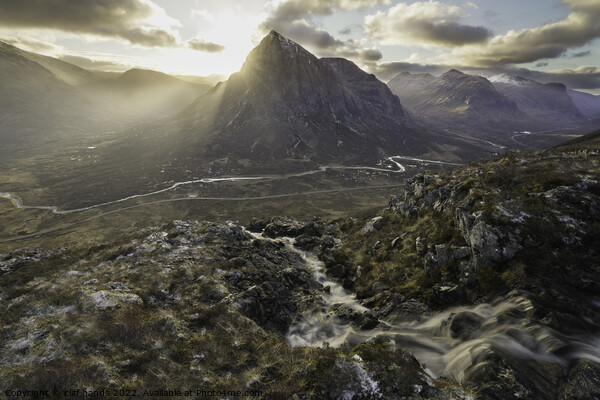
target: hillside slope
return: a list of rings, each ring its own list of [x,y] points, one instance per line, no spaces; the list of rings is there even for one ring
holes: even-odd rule
[[[600,327],[597,300],[600,278],[600,162],[599,131],[556,148],[540,152],[514,153],[466,165],[437,175],[422,173],[407,181],[403,191],[391,197],[389,207],[376,213],[330,221],[301,222],[284,218],[254,220],[247,229],[234,222],[220,223],[180,221],[135,232],[91,248],[25,249],[0,255],[0,306],[5,310],[0,317],[0,379],[9,389],[83,387],[98,390],[185,390],[202,379],[203,385],[247,393],[260,390],[262,398],[350,399],[419,397],[425,399],[591,399],[600,391],[600,352],[596,345]]]

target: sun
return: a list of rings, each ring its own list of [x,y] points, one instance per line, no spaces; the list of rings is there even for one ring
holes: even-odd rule
[[[201,76],[215,74],[228,76],[240,69],[248,53],[256,44],[252,39],[257,37],[258,27],[264,16],[258,15],[244,15],[232,12],[218,14],[212,23],[204,25],[198,36],[206,41],[224,46],[224,51],[211,53],[198,51],[186,48],[164,49],[155,61],[156,67],[166,72],[174,74],[197,75]]]

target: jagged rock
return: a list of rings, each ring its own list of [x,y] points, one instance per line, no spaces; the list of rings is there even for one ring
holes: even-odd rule
[[[261,233],[268,224],[269,222],[268,220],[260,219],[253,217],[249,225],[248,226],[248,230],[252,232],[259,233]]]
[[[453,253],[450,249],[450,246],[446,244],[441,244],[435,246],[436,257],[437,263],[439,267],[443,267],[449,265],[454,261],[454,257]]]
[[[419,255],[425,255],[425,254],[427,251],[427,244],[423,238],[419,237],[417,237],[415,243],[415,248],[416,250]]]
[[[453,338],[458,338],[462,340],[467,340],[473,337],[476,337],[479,329],[484,319],[476,313],[466,311],[455,314],[450,325],[450,333]]]
[[[317,223],[313,221],[309,221],[303,225],[300,229],[301,236],[302,235],[304,235],[312,237],[320,237],[323,235],[324,229],[323,225]]]
[[[301,226],[299,222],[293,219],[272,218],[269,222],[264,229],[264,234],[268,237],[272,238],[281,237],[295,237],[299,235],[301,230]]]
[[[346,271],[347,273],[345,266],[341,264],[336,264],[332,267],[327,269],[327,273],[331,276],[338,279],[343,279],[346,275]]]
[[[330,235],[324,235],[321,239],[321,248],[324,249],[328,249],[332,248],[341,243],[341,239],[334,237]]]
[[[400,237],[396,237],[396,238],[392,240],[391,245],[392,250],[394,248],[400,243],[401,239]]]
[[[388,287],[385,283],[378,281],[372,285],[372,291],[376,294],[378,294],[388,289]]]
[[[431,252],[429,252],[425,255],[424,260],[424,268],[427,273],[429,273],[439,268],[439,265],[435,255]]]
[[[600,364],[594,362],[589,360],[580,360],[570,369],[567,380],[561,391],[560,400],[595,400],[600,399]]]
[[[297,248],[308,251],[316,248],[322,244],[322,240],[314,236],[310,236],[305,234],[302,234],[295,239],[294,246]]]
[[[371,255],[375,255],[375,254],[377,251],[381,246],[381,241],[376,241],[376,242],[373,246],[370,251]]]
[[[133,293],[125,293],[102,290],[94,293],[89,293],[87,297],[91,306],[96,309],[103,310],[117,308],[125,304],[131,304],[142,305],[143,303],[142,299],[137,295]]]
[[[373,313],[369,312],[365,312],[359,315],[361,316],[354,321],[357,324],[361,330],[370,330],[374,328],[379,324],[379,320],[377,318]]]
[[[450,286],[446,285],[442,285],[440,286],[434,286],[433,293],[440,303],[446,306],[456,304],[462,301],[464,296],[464,293],[462,289],[459,285]]]
[[[471,249],[466,246],[462,246],[464,247],[460,247],[453,249],[452,254],[454,259],[457,260],[463,259],[469,257],[471,254]]]
[[[368,221],[363,227],[360,232],[361,235],[365,235],[379,231],[382,227],[382,218],[383,217],[379,216]]]

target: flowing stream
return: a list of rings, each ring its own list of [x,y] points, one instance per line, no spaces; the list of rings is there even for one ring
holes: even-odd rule
[[[489,362],[492,354],[516,361],[527,360],[555,362],[565,367],[574,360],[585,359],[600,363],[600,336],[588,334],[566,335],[535,321],[533,317],[534,307],[525,294],[514,291],[489,303],[470,306],[454,307],[444,311],[417,316],[416,320],[405,322],[393,313],[372,330],[360,330],[341,320],[334,311],[342,305],[359,313],[370,311],[360,304],[353,295],[339,284],[328,279],[324,273],[324,265],[314,254],[293,248],[293,239],[281,239],[291,251],[298,253],[313,271],[314,279],[330,289],[322,291],[322,301],[289,328],[286,339],[293,346],[319,346],[327,345],[338,347],[345,343],[353,346],[377,337],[384,337],[393,344],[405,348],[416,356],[432,377],[446,376],[460,381]]]

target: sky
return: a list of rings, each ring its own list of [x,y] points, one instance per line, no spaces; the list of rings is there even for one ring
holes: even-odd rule
[[[153,69],[172,74],[204,76],[214,74],[226,76],[240,69],[248,52],[271,30],[275,30],[319,56],[348,58],[386,82],[401,72],[440,74],[452,68],[486,76],[506,72],[543,82],[562,82],[573,88],[600,95],[600,0],[459,0],[415,1],[376,0],[27,0],[0,0],[0,39],[23,49],[56,57],[88,69],[122,71],[135,67]]]

